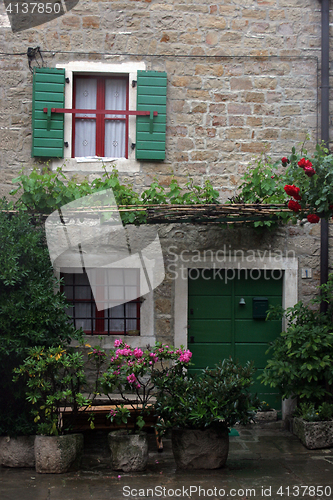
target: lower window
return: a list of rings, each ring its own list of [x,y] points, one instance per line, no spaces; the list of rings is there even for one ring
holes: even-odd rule
[[[115,301],[117,305],[100,310],[96,306],[91,287],[86,273],[61,273],[63,279],[62,290],[65,294],[68,301],[71,305],[67,311],[77,329],[82,328],[86,334],[92,335],[97,334],[111,335],[114,334],[139,334],[140,330],[140,303],[139,292],[137,292],[137,299],[126,302],[119,305],[119,298],[122,293],[124,297],[129,296],[133,296],[133,289],[136,287],[139,291],[139,274],[137,270],[127,269],[114,269],[114,286],[117,291]],[[110,305],[110,290],[105,285],[105,299],[108,306]],[[99,295],[104,288],[99,287]]]

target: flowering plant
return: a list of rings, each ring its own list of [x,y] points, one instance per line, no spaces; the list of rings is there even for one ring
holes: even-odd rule
[[[134,432],[144,426],[144,416],[148,411],[148,407],[153,405],[156,397],[156,389],[161,387],[160,380],[167,380],[170,370],[170,364],[179,373],[183,373],[190,363],[192,353],[181,345],[179,349],[157,342],[154,347],[147,346],[144,350],[137,347],[133,348],[122,340],[115,339],[114,349],[111,350],[107,368],[99,379],[100,390],[109,397],[110,402],[114,403],[114,392],[119,393],[122,401],[134,414]],[[117,404],[115,410],[111,410],[110,418],[117,423],[119,419],[127,426],[130,414],[122,404]]]
[[[37,433],[44,435],[59,435],[70,429],[64,429],[60,416],[61,408],[67,406],[72,409],[71,416],[74,420],[80,407],[89,407],[90,402],[81,392],[85,379],[83,367],[83,357],[81,353],[62,346],[46,348],[40,346],[28,349],[28,355],[20,366],[14,370],[16,378],[20,376],[25,376],[27,388],[26,399],[32,406],[32,413],[37,424]]]

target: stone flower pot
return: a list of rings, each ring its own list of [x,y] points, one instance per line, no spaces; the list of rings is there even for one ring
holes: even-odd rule
[[[83,452],[83,434],[67,434],[69,435],[53,436],[44,436],[40,435],[36,436],[35,447],[36,472],[41,473],[63,473],[72,470],[78,470],[81,460]]]
[[[296,416],[293,420],[293,432],[301,441],[303,445],[310,449],[316,449],[333,447],[333,420],[328,421],[312,422],[308,422]]]
[[[271,410],[263,411],[258,411],[255,416],[255,422],[263,423],[277,421],[277,411],[274,409],[269,409]]]
[[[34,446],[35,436],[19,436],[15,438],[7,436],[3,436],[5,437],[0,437],[0,465],[8,467],[35,467],[35,463]]]
[[[126,472],[135,471],[142,471],[146,469],[148,458],[148,441],[146,432],[141,432],[137,434],[127,434],[126,431],[119,430],[108,433],[108,441],[111,452],[111,465],[112,469]]]
[[[217,429],[209,428],[204,430],[180,429],[173,429],[172,434],[172,448],[177,467],[181,469],[216,469],[224,466],[227,459],[229,448],[229,443],[228,428]]]

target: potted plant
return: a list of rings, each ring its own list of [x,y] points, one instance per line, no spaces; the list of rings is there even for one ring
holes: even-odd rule
[[[37,424],[37,435],[35,441],[35,451],[36,471],[42,473],[60,473],[65,472],[72,468],[78,467],[83,450],[83,434],[65,434],[71,430],[69,425],[65,430],[62,420],[61,415],[66,406],[70,406],[73,421],[80,408],[89,406],[90,402],[80,391],[85,381],[83,366],[83,357],[81,353],[64,346],[48,348],[36,347],[28,349],[28,355],[20,367],[14,370],[16,377],[22,376],[26,378],[27,390],[26,398],[32,407],[32,413]]]
[[[244,367],[230,359],[225,359],[212,369],[204,369],[199,376],[185,376],[177,366],[172,367],[160,381],[160,390],[157,398],[156,411],[160,418],[157,426],[160,432],[164,432],[168,429],[172,429],[172,447],[175,460],[178,468],[189,469],[212,469],[219,468],[225,465],[227,459],[229,447],[229,427],[236,423],[245,424],[252,420],[259,403],[258,399],[249,393],[249,388],[252,384],[253,366],[248,362]]]
[[[317,406],[313,403],[301,403],[294,413],[293,426],[293,432],[308,449],[316,449],[333,447],[333,403],[325,402]]]
[[[266,401],[261,401],[257,412],[255,417],[255,421],[258,422],[262,423],[267,422],[272,422],[277,420],[277,410],[273,409]]]
[[[145,420],[153,411],[156,395],[157,382],[166,378],[170,363],[174,363],[177,368],[182,370],[189,364],[191,353],[182,347],[178,349],[157,342],[154,347],[148,346],[144,349],[138,348],[132,348],[126,343],[117,339],[111,352],[108,367],[99,380],[101,391],[108,396],[110,403],[114,405],[109,416],[111,421],[118,425],[122,425],[123,429],[109,433],[108,439],[111,451],[111,465],[116,470],[130,471],[135,470],[145,470],[148,458],[148,449],[147,436],[142,430],[145,424]],[[89,355],[96,356],[96,347]],[[115,391],[118,395],[118,403],[115,399]]]

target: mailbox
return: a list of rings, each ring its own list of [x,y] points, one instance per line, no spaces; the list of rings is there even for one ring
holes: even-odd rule
[[[254,319],[265,319],[267,315],[268,307],[268,298],[262,297],[253,297],[253,313],[252,315]]]

